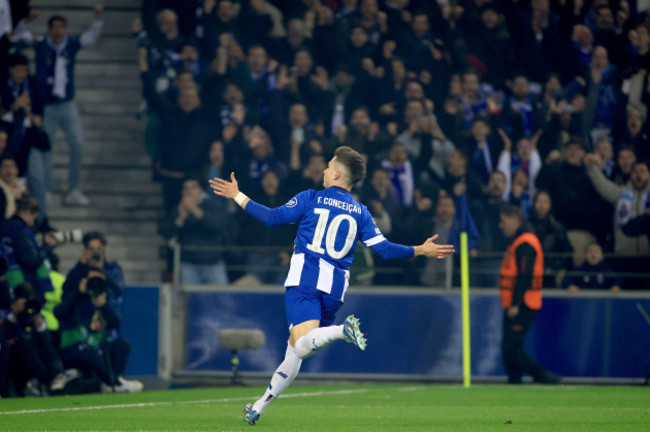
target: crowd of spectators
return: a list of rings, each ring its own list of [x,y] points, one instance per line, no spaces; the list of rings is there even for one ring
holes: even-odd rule
[[[209,238],[221,245],[290,247],[291,231],[275,234],[229,210],[223,221],[203,221],[202,202],[218,199],[207,194],[190,200],[186,180],[193,177],[204,187],[207,177],[228,177],[233,170],[247,194],[266,205],[279,205],[304,188],[321,188],[322,171],[337,145],[347,144],[362,153],[367,160],[370,175],[355,190],[388,238],[401,243],[416,242],[414,232],[428,237],[434,229],[445,233],[453,223],[456,201],[465,194],[480,235],[471,256],[486,259],[476,267],[492,267],[507,245],[498,228],[499,209],[505,202],[520,206],[545,247],[548,286],[580,286],[569,277],[563,282],[561,271],[577,268],[596,249],[617,254],[610,263],[615,270],[639,273],[649,253],[647,236],[627,236],[624,224],[650,211],[648,159],[650,152],[647,107],[650,97],[650,13],[627,0],[292,0],[213,0],[177,2],[145,0],[142,18],[132,22],[149,116],[145,143],[162,186],[167,217],[160,230],[166,236],[176,235],[188,250]],[[378,273],[374,283],[440,283],[440,269],[419,262],[407,264],[416,272]],[[231,260],[250,264],[244,272],[266,282],[277,282],[277,277],[259,270],[259,266],[286,266],[286,253],[256,252]],[[224,255],[203,250],[197,255],[187,251],[183,256],[184,265],[223,265]],[[623,289],[644,287],[643,279],[623,282]],[[374,257],[375,270],[385,265]],[[196,236],[198,227],[207,237]]]
[[[47,34],[36,40],[27,24],[38,17],[38,13],[30,9],[29,1],[0,0],[0,397],[105,391],[141,391],[142,383],[122,378],[131,345],[120,336],[122,294],[124,279],[120,266],[105,259],[106,236],[99,232],[57,232],[48,221],[47,205],[53,188],[51,144],[58,129],[63,130],[70,152],[67,194],[62,198],[65,205],[85,206],[90,202],[79,188],[82,148],[81,124],[75,101],[75,62],[78,51],[96,41],[103,28],[103,8],[98,5],[93,8],[94,18],[89,29],[81,35],[68,35],[67,19],[57,14],[47,20]],[[66,276],[58,272],[55,247],[67,242],[82,242],[84,250],[78,262]],[[33,50],[35,74],[31,76],[27,50]]]

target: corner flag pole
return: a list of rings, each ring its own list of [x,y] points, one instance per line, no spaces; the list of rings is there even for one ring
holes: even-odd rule
[[[469,268],[468,245],[468,233],[463,230],[460,234],[461,273],[461,291],[462,313],[463,343],[463,386],[467,389],[471,384],[471,359],[470,336],[470,313],[469,290]]]

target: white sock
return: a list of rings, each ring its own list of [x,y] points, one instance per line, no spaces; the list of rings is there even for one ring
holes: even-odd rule
[[[342,325],[317,328],[312,330],[297,341],[295,345],[295,351],[298,357],[302,359],[308,358],[317,351],[325,347],[335,340],[343,339],[343,325]]]
[[[254,403],[253,408],[259,415],[263,414],[273,400],[278,397],[286,390],[296,377],[301,367],[302,359],[298,357],[293,347],[288,342],[284,360],[279,366],[274,373],[269,384],[266,391],[262,397]]]

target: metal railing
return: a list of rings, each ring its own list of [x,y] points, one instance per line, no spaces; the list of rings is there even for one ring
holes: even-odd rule
[[[168,244],[173,252],[173,286],[177,287],[181,285],[180,270],[183,252],[205,252],[239,257],[226,259],[228,272],[232,274],[243,275],[262,270],[284,277],[288,270],[288,265],[272,265],[245,263],[244,258],[250,253],[274,255],[285,253],[289,254],[293,253],[292,247],[268,246],[239,246],[235,245],[185,246],[172,239]],[[574,277],[597,276],[609,278],[620,278],[627,281],[635,281],[645,287],[650,285],[650,256],[611,254],[604,254],[605,260],[625,265],[626,271],[596,272],[585,272],[562,268],[546,268],[544,276],[549,280],[558,279],[569,276]],[[470,283],[473,288],[493,288],[497,286],[500,269],[500,264],[503,252],[482,252],[470,257]],[[437,273],[440,283],[435,287],[450,290],[459,285],[460,267],[457,261],[458,255],[444,260],[444,274]],[[380,265],[372,264],[364,269],[372,271],[375,280],[379,276],[399,276],[406,271],[419,273],[409,279],[419,281],[423,268],[396,266],[392,264],[388,266],[383,261]],[[549,261],[556,260],[569,260],[573,258],[572,253],[547,253],[544,258]],[[390,279],[389,284],[395,285],[395,279]],[[394,262],[403,264],[403,260]],[[647,260],[645,264],[639,261]],[[422,288],[428,287],[421,284]]]

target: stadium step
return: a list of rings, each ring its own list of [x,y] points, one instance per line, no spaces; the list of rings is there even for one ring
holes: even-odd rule
[[[29,25],[31,30],[37,38],[46,33],[48,18],[54,15],[61,15],[67,18],[68,24],[68,34],[73,35],[77,35],[81,34],[87,30],[91,24],[94,18],[92,7],[84,8],[69,8],[61,7],[61,1],[58,7],[40,7],[35,4],[31,7],[39,11],[39,17]],[[103,36],[110,36],[131,35],[131,22],[136,18],[140,16],[139,10],[111,8],[105,9],[104,18]],[[132,0],[132,4],[137,4],[138,2]],[[78,3],[75,0],[74,5]],[[86,49],[92,49],[91,46]]]
[[[110,149],[105,149],[96,151],[84,150],[83,157],[83,166],[88,168],[103,167],[133,167],[151,169],[151,160],[148,155],[139,153],[127,154],[118,154]],[[52,157],[54,166],[67,167],[69,159],[69,155],[67,151],[55,151]]]
[[[85,232],[98,230],[106,234],[108,240],[107,256],[122,265],[127,283],[160,283],[167,264],[159,256],[165,240],[158,235],[158,221],[162,216],[162,197],[160,185],[152,181],[151,162],[142,142],[147,119],[139,121],[134,117],[142,100],[135,39],[131,37],[130,22],[140,14],[141,2],[133,0],[103,0],[105,25],[103,34],[97,43],[80,51],[75,76],[77,90],[76,101],[80,114],[84,134],[81,182],[81,188],[91,201],[89,207],[68,207],[63,205],[62,200],[67,184],[69,153],[62,132],[58,133],[53,144],[53,177],[56,184],[50,209],[51,224],[59,230],[80,229]],[[71,2],[60,0],[32,0],[30,6],[40,12],[39,18],[29,25],[37,39],[45,33],[47,20],[51,15],[60,14],[68,19],[69,34],[79,34],[86,30],[93,19],[92,7],[98,0],[78,0]],[[65,274],[74,266],[82,252],[82,246],[78,244],[65,244],[55,249],[60,259],[59,270]]]

